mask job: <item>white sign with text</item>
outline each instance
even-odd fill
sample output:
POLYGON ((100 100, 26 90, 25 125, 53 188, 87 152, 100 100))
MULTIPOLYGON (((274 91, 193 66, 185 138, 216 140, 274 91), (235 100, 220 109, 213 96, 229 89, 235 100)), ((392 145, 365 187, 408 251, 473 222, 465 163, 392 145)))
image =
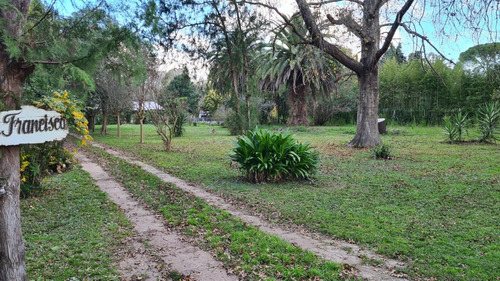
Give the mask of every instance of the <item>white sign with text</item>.
POLYGON ((24 144, 35 144, 64 139, 68 133, 68 123, 58 112, 45 110, 31 106, 22 106, 21 110, 15 110, 0 112, 0 146, 10 146, 24 144))

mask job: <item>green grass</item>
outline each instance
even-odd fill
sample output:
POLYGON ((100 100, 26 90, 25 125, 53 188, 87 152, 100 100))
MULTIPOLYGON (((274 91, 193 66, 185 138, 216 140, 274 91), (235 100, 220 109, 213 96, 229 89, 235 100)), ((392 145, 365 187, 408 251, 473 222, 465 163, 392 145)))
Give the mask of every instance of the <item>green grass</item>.
POLYGON ((177 228, 199 245, 211 252, 229 268, 242 279, 251 280, 274 280, 278 279, 291 280, 312 280, 317 277, 323 280, 340 280, 341 266, 334 263, 322 261, 315 255, 295 247, 281 239, 263 232, 231 216, 226 212, 210 206, 202 200, 195 197, 171 184, 166 184, 156 177, 144 171, 136 165, 131 164, 105 153, 100 149, 89 147, 88 150, 92 152, 112 175, 122 183, 132 194, 164 216, 165 221, 173 228, 177 228))
POLYGON ((320 127, 307 130, 299 128, 294 135, 300 141, 307 141, 320 152, 320 172, 312 182, 291 182, 280 184, 264 184, 256 185, 245 183, 241 172, 230 167, 228 155, 234 138, 224 129, 217 127, 217 135, 211 135, 209 126, 187 126, 185 137, 173 139, 173 153, 164 153, 161 141, 156 135, 152 126, 146 126, 146 143, 139 146, 138 127, 132 124, 122 127, 123 138, 117 139, 114 135, 113 126, 109 126, 110 136, 94 135, 97 140, 128 151, 176 176, 199 184, 226 197, 238 200, 272 220, 287 224, 292 223, 341 239, 354 241, 389 257, 396 258, 410 262, 406 272, 413 277, 433 277, 439 280, 494 280, 500 273, 500 145, 452 145, 444 143, 445 137, 442 128, 398 127, 408 133, 382 136, 383 142, 391 146, 392 161, 374 160, 370 149, 350 149, 345 147, 355 131, 355 127, 320 127))
POLYGON ((47 191, 38 197, 21 200, 22 226, 26 249, 27 274, 30 280, 120 280, 115 264, 117 258, 115 254, 122 247, 121 243, 130 232, 130 225, 125 217, 116 206, 107 199, 106 195, 97 188, 88 174, 77 168, 66 173, 49 177, 44 183, 47 191))

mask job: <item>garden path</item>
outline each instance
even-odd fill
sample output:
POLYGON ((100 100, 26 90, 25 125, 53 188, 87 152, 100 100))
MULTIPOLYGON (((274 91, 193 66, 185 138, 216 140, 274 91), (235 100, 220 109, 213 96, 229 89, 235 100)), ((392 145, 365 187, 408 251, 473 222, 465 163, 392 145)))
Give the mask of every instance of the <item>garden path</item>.
POLYGON ((151 211, 146 209, 139 203, 118 183, 107 174, 103 169, 80 152, 76 156, 84 171, 88 172, 96 181, 97 186, 108 194, 109 199, 119 206, 134 227, 134 233, 126 243, 132 248, 118 266, 124 280, 165 280, 170 269, 182 274, 189 280, 211 281, 215 280, 226 281, 238 280, 236 276, 227 273, 221 262, 215 260, 211 254, 184 241, 181 235, 165 227, 161 219, 151 211), (164 268, 166 263, 171 268, 164 268))
MULTIPOLYGON (((354 269, 354 274, 365 280, 382 281, 401 281, 408 280, 406 276, 397 272, 396 267, 401 268, 407 266, 399 261, 386 258, 371 251, 365 249, 355 244, 323 237, 313 237, 306 232, 289 230, 266 221, 237 206, 232 205, 222 198, 209 192, 202 188, 186 182, 170 175, 150 165, 134 159, 121 152, 97 142, 91 142, 90 145, 104 150, 108 153, 114 156, 139 166, 144 170, 156 176, 165 182, 174 184, 183 190, 192 194, 206 201, 211 205, 226 211, 235 217, 249 224, 254 226, 267 233, 280 237, 293 245, 312 252, 324 259, 337 263, 344 264, 345 267, 354 269), (377 266, 370 265, 365 263, 366 260, 372 260, 383 261, 377 266)), ((211 280, 224 280, 213 277, 211 280)))

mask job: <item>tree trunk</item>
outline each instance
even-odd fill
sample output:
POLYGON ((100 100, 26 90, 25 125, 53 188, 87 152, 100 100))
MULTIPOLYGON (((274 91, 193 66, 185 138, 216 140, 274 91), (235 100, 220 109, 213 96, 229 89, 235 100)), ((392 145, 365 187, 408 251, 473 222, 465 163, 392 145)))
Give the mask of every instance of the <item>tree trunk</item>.
POLYGON ((121 132, 120 128, 121 124, 120 119, 120 115, 119 112, 116 116, 117 120, 117 137, 120 138, 121 136, 121 132))
POLYGON ((140 143, 142 144, 144 143, 144 139, 143 126, 144 117, 139 117, 140 131, 140 143))
POLYGON ((240 117, 240 103, 239 98, 238 81, 237 74, 233 66, 231 66, 232 78, 233 82, 233 86, 234 96, 233 96, 235 108, 236 118, 238 118, 238 131, 241 133, 243 130, 243 128, 240 117))
POLYGON ((248 93, 245 97, 245 99, 247 110, 247 114, 246 118, 247 123, 246 130, 249 130, 251 125, 251 116, 250 101, 250 97, 251 97, 248 93))
POLYGON ((0 183, 5 191, 0 197, 0 280, 5 281, 27 280, 25 266, 25 250, 23 242, 21 227, 21 218, 19 205, 20 183, 19 168, 20 170, 19 146, 9 146, 0 148, 1 157, 0 160, 0 168, 1 174, 0 179, 0 183))
POLYGON ((303 84, 299 84, 294 87, 293 85, 289 86, 289 106, 290 104, 289 113, 289 119, 288 126, 309 126, 308 118, 307 105, 307 86, 303 84))
POLYGON ((357 114, 357 128, 355 136, 348 145, 351 147, 369 147, 381 144, 381 140, 378 129, 378 117, 379 95, 379 86, 378 67, 376 67, 371 71, 365 72, 358 76, 358 82, 359 90, 357 114))
POLYGON ((107 111, 103 111, 103 115, 102 113, 103 118, 102 122, 101 135, 106 135, 107 133, 108 114, 108 112, 107 111))
MULTIPOLYGON (((20 161, 19 146, 5 146, 0 148, 0 281, 22 281, 27 280, 25 261, 25 251, 21 228, 20 201, 20 161)), ((27 63, 22 60, 11 59, 6 50, 6 46, 0 40, 0 91, 2 98, 3 108, 7 110, 18 109, 20 105, 19 103, 22 97, 23 86, 26 78, 32 73, 34 69, 33 65, 27 63)), ((12 7, 6 6, 0 12, 1 18, 4 22, 4 35, 19 36, 22 24, 24 23, 23 19, 27 14, 30 1, 11 1, 12 7)))
POLYGON ((86 112, 86 116, 88 123, 88 128, 90 132, 95 132, 95 118, 97 114, 98 113, 94 110, 88 110, 90 111, 86 112))

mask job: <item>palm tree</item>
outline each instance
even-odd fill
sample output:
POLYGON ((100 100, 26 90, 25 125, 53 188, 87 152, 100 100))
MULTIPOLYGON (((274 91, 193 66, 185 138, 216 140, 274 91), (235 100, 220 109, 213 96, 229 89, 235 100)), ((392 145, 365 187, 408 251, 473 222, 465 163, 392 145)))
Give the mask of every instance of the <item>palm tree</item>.
MULTIPOLYGON (((260 71, 262 79, 261 87, 273 91, 277 91, 283 84, 288 88, 289 106, 290 106, 288 126, 308 126, 307 97, 308 93, 314 90, 323 93, 330 93, 335 83, 334 77, 338 64, 328 56, 324 52, 313 46, 305 44, 300 44, 301 39, 295 32, 302 34, 306 34, 305 26, 301 25, 300 30, 293 30, 289 27, 286 27, 277 32, 274 43, 270 45, 261 58, 262 64, 260 71)), ((300 25, 296 24, 296 28, 300 25)))
POLYGON ((241 126, 238 133, 240 133, 244 130, 248 130, 251 126, 250 99, 252 95, 251 74, 255 71, 256 67, 254 58, 260 46, 255 26, 251 26, 244 30, 239 28, 233 31, 229 31, 225 33, 225 37, 214 43, 214 51, 209 54, 209 60, 211 64, 209 79, 212 83, 214 88, 216 88, 221 92, 231 92, 231 101, 238 119, 240 120, 240 98, 244 96, 246 108, 245 122, 238 121, 241 126))

